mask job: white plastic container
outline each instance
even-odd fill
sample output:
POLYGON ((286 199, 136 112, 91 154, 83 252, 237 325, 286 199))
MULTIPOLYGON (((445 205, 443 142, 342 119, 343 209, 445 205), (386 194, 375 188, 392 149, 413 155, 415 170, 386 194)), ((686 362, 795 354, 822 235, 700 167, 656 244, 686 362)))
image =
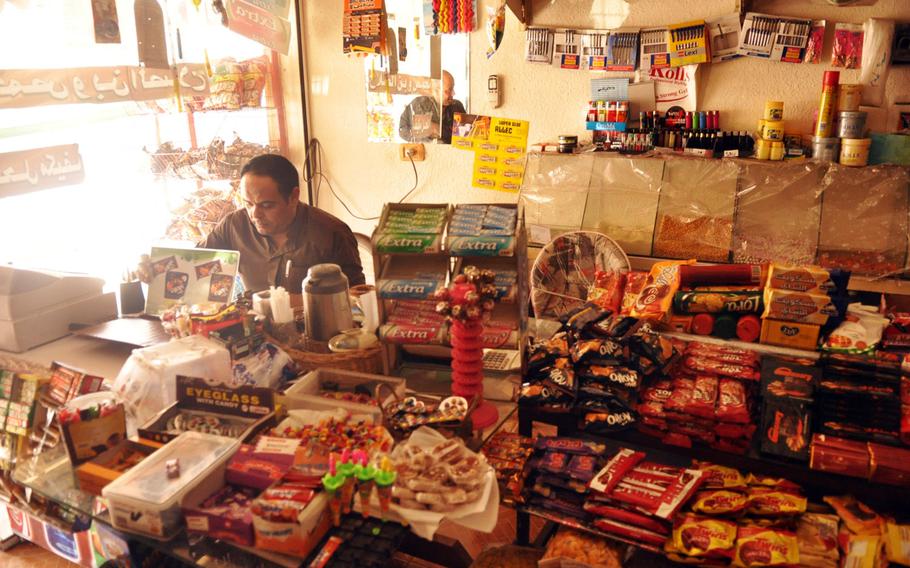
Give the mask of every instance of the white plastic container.
POLYGON ((182 523, 181 506, 185 503, 197 503, 224 485, 227 461, 240 446, 239 440, 195 432, 185 432, 167 444, 120 477, 103 488, 102 494, 108 501, 113 526, 118 529, 135 532, 161 540, 168 540, 177 534, 182 523), (166 462, 178 459, 179 476, 169 479, 166 469, 166 462))
MULTIPOLYGON (((406 385, 404 379, 337 369, 324 368, 311 371, 299 379, 284 392, 287 398, 285 405, 289 410, 298 409, 329 410, 344 408, 354 414, 365 414, 373 416, 376 423, 381 423, 381 410, 377 407, 319 396, 322 385, 326 383, 336 383, 341 391, 353 392, 357 385, 367 385, 369 391, 375 394, 375 387, 380 383, 386 383, 401 399, 406 396, 406 385)), ((388 390, 382 390, 384 398, 390 396, 388 390)), ((388 403, 387 398, 383 403, 388 403)))

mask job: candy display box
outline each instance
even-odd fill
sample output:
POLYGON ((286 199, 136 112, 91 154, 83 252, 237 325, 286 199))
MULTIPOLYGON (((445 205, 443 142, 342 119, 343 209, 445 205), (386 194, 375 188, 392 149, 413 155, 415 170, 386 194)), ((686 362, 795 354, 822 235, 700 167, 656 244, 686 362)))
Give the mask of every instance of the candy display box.
POLYGON ((221 385, 210 385, 203 379, 177 375, 177 401, 157 414, 137 431, 141 438, 163 443, 173 440, 183 431, 195 431, 214 434, 242 440, 246 440, 270 424, 274 418, 274 392, 266 388, 242 386, 234 389, 221 385))
POLYGON ((256 547, 298 557, 306 557, 324 537, 332 525, 331 516, 328 507, 328 501, 325 493, 318 493, 299 515, 296 522, 278 522, 268 520, 254 512, 253 519, 256 547))
POLYGON ((328 392, 351 393, 361 393, 375 398, 377 387, 381 384, 388 385, 400 399, 406 397, 406 383, 403 379, 344 370, 323 368, 312 371, 302 377, 285 391, 287 409, 305 408, 324 409, 344 408, 354 414, 364 414, 372 416, 375 422, 381 421, 381 412, 378 406, 322 396, 328 392))
POLYGON ((123 440, 119 444, 76 468, 76 476, 80 489, 85 492, 100 496, 104 487, 126 473, 144 459, 156 451, 162 444, 145 440, 136 441, 128 440, 123 440))
POLYGON ((143 534, 159 540, 168 540, 178 533, 182 521, 182 505, 194 506, 225 485, 225 473, 227 461, 239 446, 239 441, 224 437, 196 432, 185 432, 155 452, 129 471, 102 489, 102 495, 108 500, 112 524, 117 529, 143 534))

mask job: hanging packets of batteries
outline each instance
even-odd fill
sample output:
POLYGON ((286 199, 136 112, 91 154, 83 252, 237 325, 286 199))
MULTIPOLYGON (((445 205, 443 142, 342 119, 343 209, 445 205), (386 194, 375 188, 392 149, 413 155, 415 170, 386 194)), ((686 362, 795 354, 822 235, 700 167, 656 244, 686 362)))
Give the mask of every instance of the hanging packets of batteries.
POLYGON ((468 33, 474 31, 476 24, 476 0, 424 0, 424 15, 432 17, 432 27, 430 21, 425 22, 427 31, 436 34, 468 33))

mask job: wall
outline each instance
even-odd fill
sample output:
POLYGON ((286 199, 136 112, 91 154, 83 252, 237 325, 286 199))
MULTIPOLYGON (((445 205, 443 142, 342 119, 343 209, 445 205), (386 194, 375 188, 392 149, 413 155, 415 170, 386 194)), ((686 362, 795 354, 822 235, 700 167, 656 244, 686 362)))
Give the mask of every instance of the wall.
MULTIPOLYGON (((379 216, 383 203, 400 199, 415 183, 410 163, 399 161, 397 144, 367 144, 363 60, 341 54, 342 0, 302 2, 311 133, 324 146, 322 169, 337 193, 359 217, 379 216)), ((508 10, 505 35, 497 54, 486 59, 487 40, 481 31, 471 35, 472 112, 530 120, 529 141, 555 140, 559 134, 580 133, 591 75, 523 62, 524 36, 522 25, 508 10), (486 76, 500 74, 503 105, 493 111, 485 100, 486 76)), ((817 65, 795 65, 741 57, 723 64, 702 66, 699 82, 699 108, 720 110, 723 128, 753 130, 767 99, 784 100, 788 130, 809 132, 827 62, 817 65)), ((534 24, 576 27, 601 27, 618 24, 640 27, 722 15, 739 9, 739 0, 630 0, 535 0, 534 24)), ((441 144, 427 147, 427 161, 417 163, 419 182, 409 202, 498 202, 515 200, 517 195, 470 188, 470 177, 473 155, 441 144)), ((754 0, 752 11, 829 20, 823 62, 829 61, 834 21, 860 23, 870 17, 910 20, 910 0, 879 0, 872 6, 834 8, 822 0, 754 0)), ((317 204, 351 224, 353 230, 369 234, 376 222, 357 220, 345 212, 323 182, 317 204)), ((892 68, 886 88, 886 103, 910 99, 910 67, 892 68)), ((495 5, 494 0, 478 0, 478 12, 485 23, 488 6, 495 5)), ((858 82, 859 71, 841 70, 841 82, 858 82)))

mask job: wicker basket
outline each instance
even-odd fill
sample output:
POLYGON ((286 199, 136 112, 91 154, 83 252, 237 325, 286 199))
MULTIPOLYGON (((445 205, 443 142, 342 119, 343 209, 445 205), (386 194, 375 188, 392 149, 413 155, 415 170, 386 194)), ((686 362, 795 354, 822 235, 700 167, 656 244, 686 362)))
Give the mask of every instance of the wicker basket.
POLYGON ((301 373, 323 368, 341 369, 371 374, 382 374, 383 370, 382 350, 379 344, 364 349, 341 352, 330 352, 327 343, 306 338, 303 345, 294 346, 283 343, 270 336, 269 340, 283 349, 297 364, 301 373))

